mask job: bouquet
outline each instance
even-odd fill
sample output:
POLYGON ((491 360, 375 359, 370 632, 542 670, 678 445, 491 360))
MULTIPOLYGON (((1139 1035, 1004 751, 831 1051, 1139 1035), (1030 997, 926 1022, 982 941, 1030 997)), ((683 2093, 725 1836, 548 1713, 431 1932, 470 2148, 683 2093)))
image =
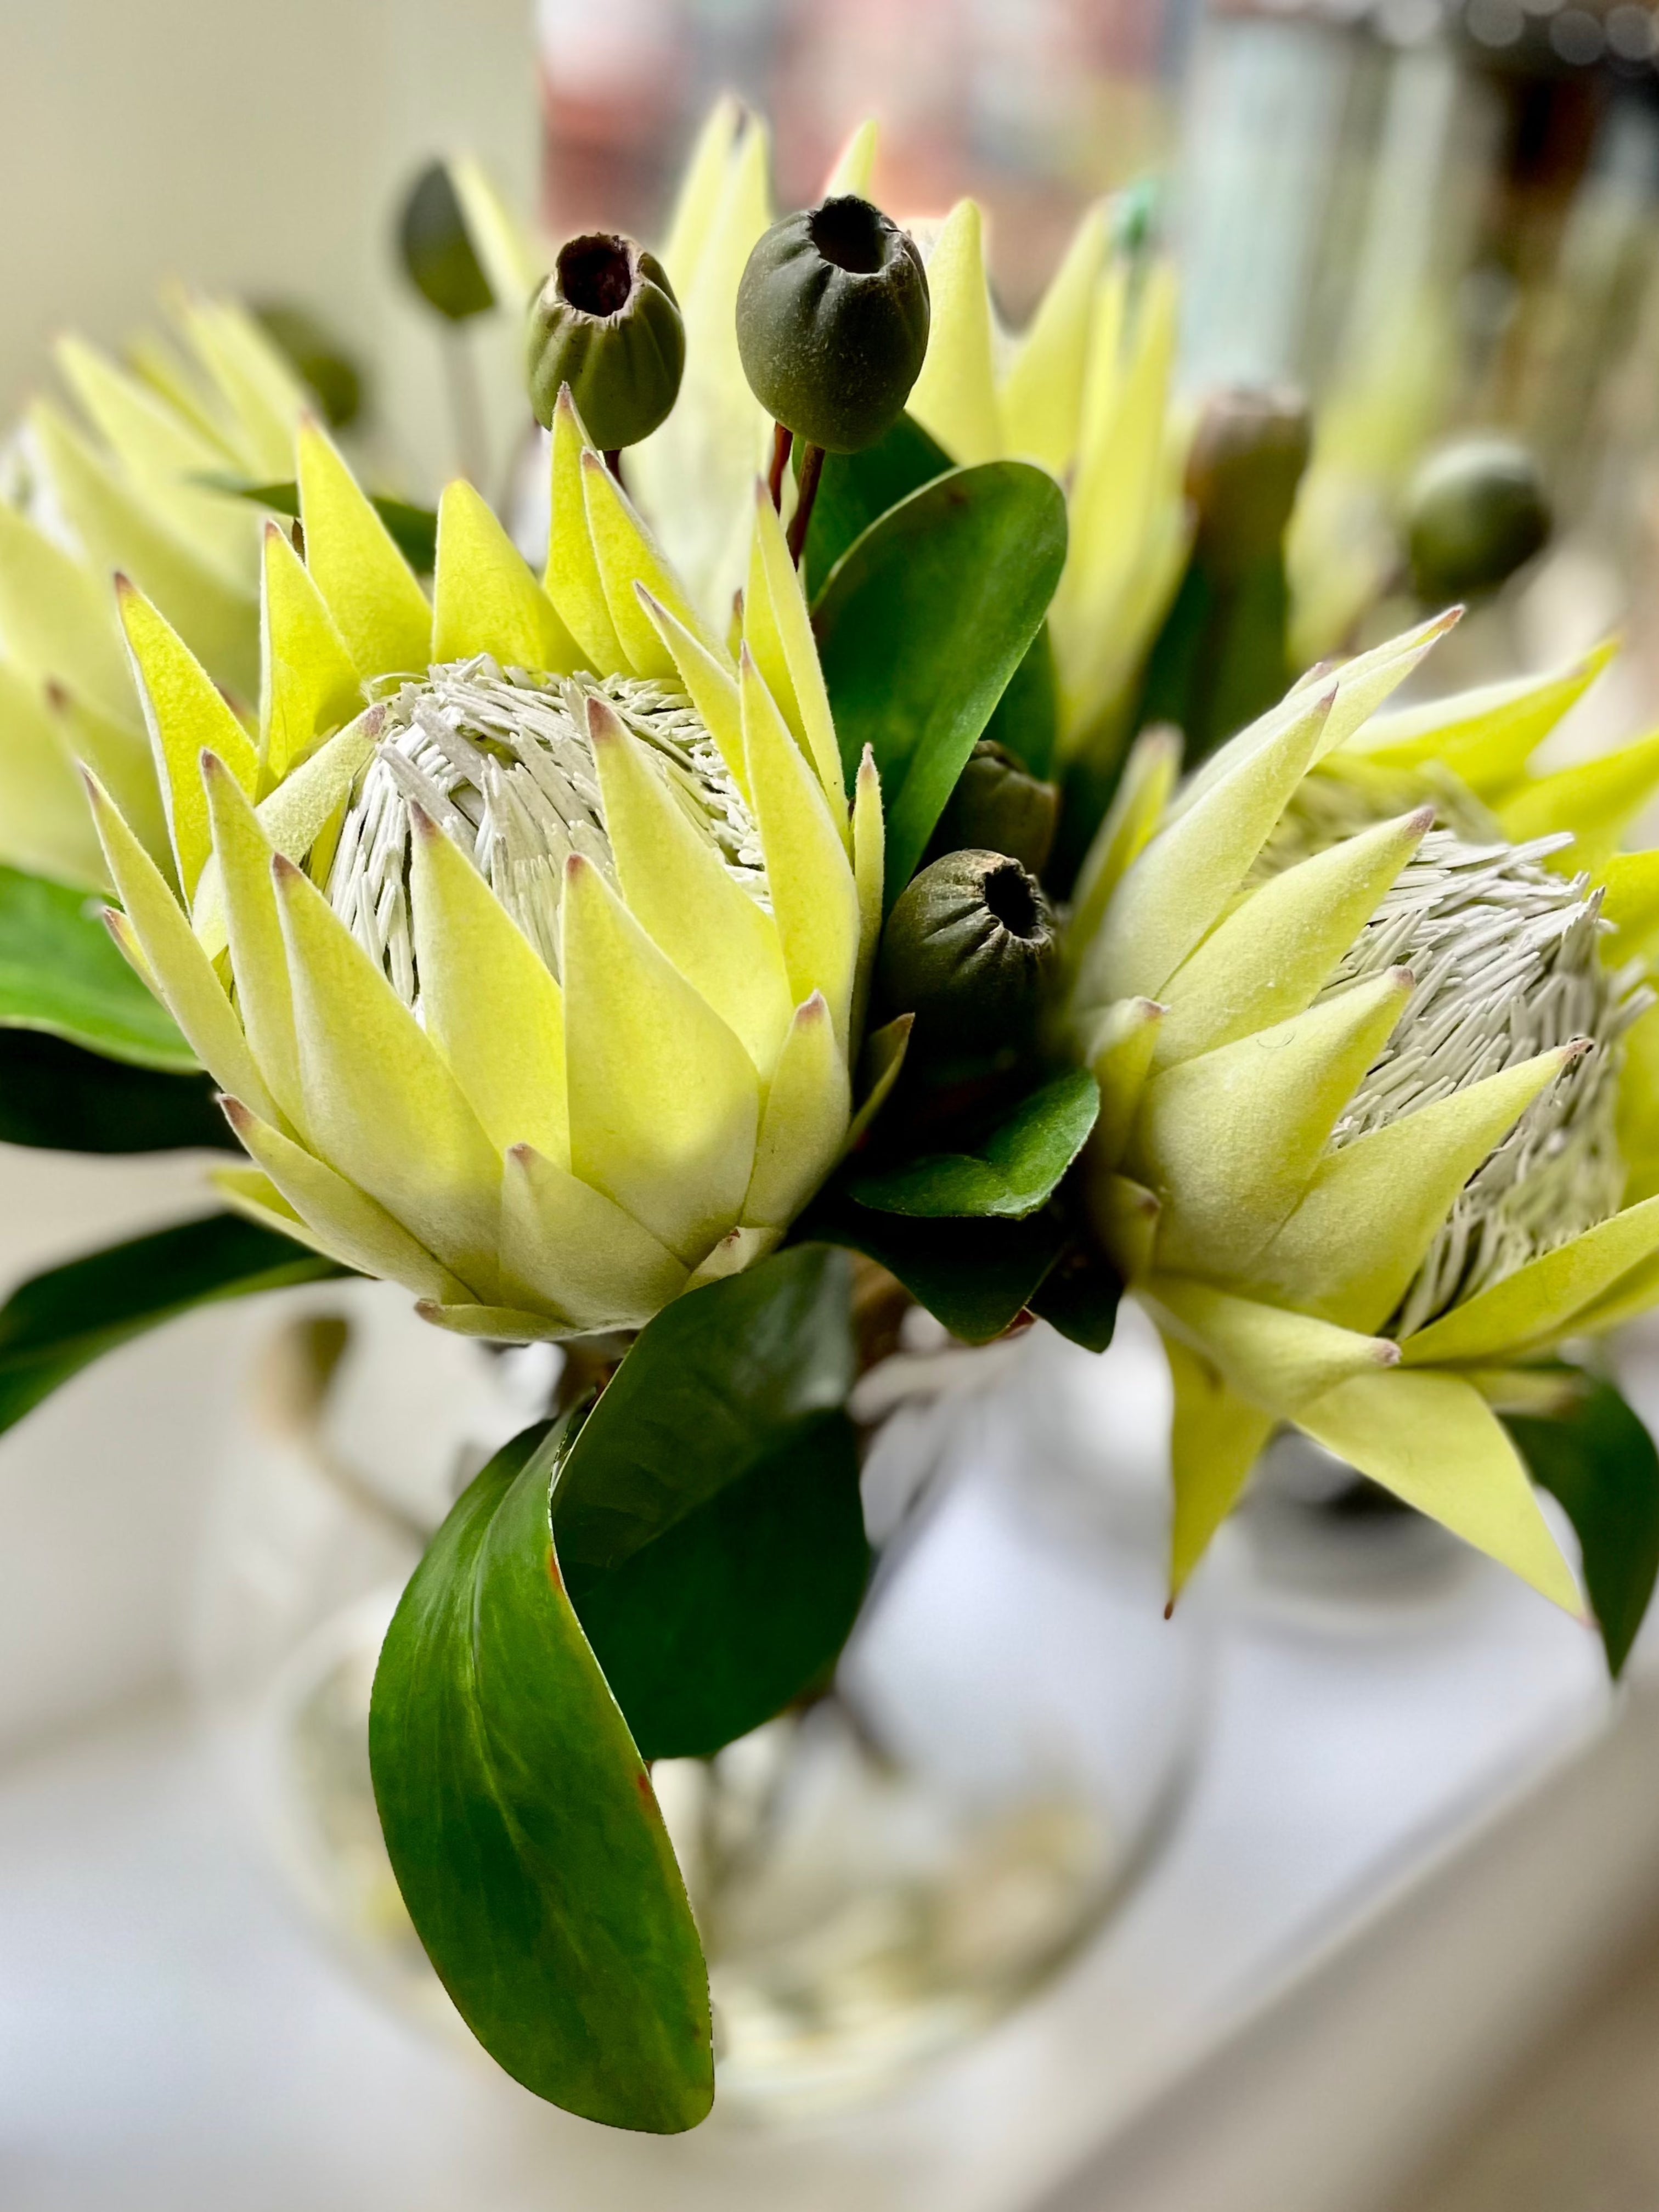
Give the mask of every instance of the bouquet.
MULTIPOLYGON (((1455 614, 1291 680, 1282 538, 1308 448, 1305 412, 1285 394, 1219 402, 1189 435, 1170 405, 1173 286, 1134 209, 1091 213, 1021 338, 997 328, 970 203, 921 244, 870 199, 872 134, 859 133, 816 207, 773 220, 760 129, 727 105, 705 131, 661 258, 610 233, 567 240, 529 308, 526 388, 546 434, 548 547, 538 574, 474 484, 452 483, 434 516, 364 492, 280 352, 236 307, 195 300, 126 368, 71 343, 62 365, 91 429, 37 408, 0 513, 3 1133, 98 1150, 220 1141, 219 1212, 35 1278, 0 1313, 0 1418, 12 1422, 99 1352, 198 1302, 349 1271, 404 1285, 433 1325, 499 1342, 566 1345, 558 1401, 466 1488, 410 1582, 380 1656, 370 1730, 376 1796, 393 1868, 422 1942, 477 2039, 534 2093, 597 2121, 661 2132, 695 2125, 714 2096, 707 1972, 650 1775, 658 1758, 709 1754, 823 1686, 870 1577, 851 1390, 911 1303, 971 1345, 1042 1322, 1099 1352, 1127 1294, 1156 1320, 1174 1376, 1172 1603, 1278 1425, 1291 1425, 1600 1628, 1616 1670, 1646 1606, 1659 1546, 1659 1462, 1612 1386, 1565 1355, 1659 1298, 1659 1026, 1646 962, 1659 928, 1659 858, 1619 847, 1659 779, 1659 738, 1547 775, 1529 760, 1604 663, 1385 712, 1455 614), (1577 1575, 1535 1499, 1540 1484, 1565 1506, 1583 1548, 1577 1575)), ((458 313, 499 293, 505 219, 471 174, 417 225, 435 304, 458 313)))

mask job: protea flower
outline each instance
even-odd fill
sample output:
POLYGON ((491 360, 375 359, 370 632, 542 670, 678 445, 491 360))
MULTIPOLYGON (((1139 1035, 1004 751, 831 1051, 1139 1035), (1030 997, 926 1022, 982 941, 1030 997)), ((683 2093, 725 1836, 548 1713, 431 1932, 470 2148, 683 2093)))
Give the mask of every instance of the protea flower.
POLYGON ((863 984, 880 911, 882 816, 872 766, 861 772, 851 809, 814 645, 775 513, 759 494, 738 659, 704 623, 584 433, 567 392, 552 428, 552 550, 540 585, 474 490, 452 483, 441 508, 433 605, 329 441, 309 423, 297 437, 304 561, 274 524, 264 536, 261 631, 264 679, 258 731, 245 728, 161 610, 130 584, 120 590, 122 621, 164 779, 176 893, 111 793, 92 783, 97 822, 125 911, 112 926, 227 1093, 231 1120, 258 1167, 220 1178, 232 1203, 353 1266, 414 1289, 428 1316, 456 1329, 520 1339, 639 1324, 689 1284, 740 1267, 773 1246, 844 1146, 863 984))
POLYGON ((1642 953, 1656 918, 1659 854, 1613 855, 1620 831, 1659 782, 1659 738, 1548 776, 1529 776, 1526 761, 1606 659, 1381 718, 1374 712, 1448 624, 1444 617, 1328 673, 1315 673, 1171 796, 1174 759, 1157 736, 1141 741, 1082 878, 1070 942, 1072 1032, 1103 1090, 1088 1199, 1097 1231, 1163 1330, 1175 1379, 1173 1586, 1178 1590, 1237 1497, 1274 1424, 1288 1422, 1577 1611, 1578 1596, 1493 1407, 1524 1410, 1551 1387, 1533 1364, 1562 1340, 1600 1331, 1659 1297, 1659 1096, 1637 1070, 1654 1048, 1642 953))
POLYGON ((137 340, 124 367, 76 337, 60 341, 57 362, 89 429, 47 398, 35 403, 8 452, 0 531, 0 860, 79 886, 106 886, 107 878, 75 763, 88 763, 117 799, 147 851, 166 869, 172 866, 160 790, 108 585, 118 568, 150 597, 216 683, 246 699, 257 696, 260 662, 260 508, 208 481, 216 477, 260 484, 291 477, 294 434, 307 401, 298 380, 251 316, 232 302, 181 295, 170 303, 167 337, 137 340))

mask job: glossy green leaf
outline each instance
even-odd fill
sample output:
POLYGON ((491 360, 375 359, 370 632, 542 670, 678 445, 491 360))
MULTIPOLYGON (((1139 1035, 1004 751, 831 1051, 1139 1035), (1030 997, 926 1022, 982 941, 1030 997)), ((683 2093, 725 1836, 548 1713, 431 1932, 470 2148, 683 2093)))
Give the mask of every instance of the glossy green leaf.
MULTIPOLYGON (((407 562, 420 574, 429 574, 434 570, 438 517, 435 510, 387 496, 372 496, 371 503, 407 562)), ((295 481, 257 483, 228 473, 210 472, 196 477, 197 483, 296 520, 300 514, 299 491, 295 481)))
POLYGON ((844 1407, 854 1372, 848 1264, 841 1252, 797 1245, 748 1271, 679 1298, 647 1325, 604 1393, 568 1455, 553 1497, 553 1528, 568 1587, 590 1642, 646 1758, 709 1753, 773 1716, 832 1662, 854 1621, 869 1571, 854 1431, 844 1407))
POLYGON ((833 1190, 825 1193, 798 1225, 799 1233, 862 1252, 888 1269, 946 1328, 966 1343, 985 1343, 1004 1333, 1030 1303, 1068 1242, 1068 1227, 1051 1206, 1019 1221, 994 1218, 920 1219, 873 1211, 833 1190))
POLYGON ((125 960, 101 920, 103 900, 13 869, 0 867, 0 1025, 48 1032, 95 1053, 138 1066, 193 1073, 198 1064, 173 1020, 125 960))
POLYGON ((35 1275, 20 1285, 0 1311, 0 1431, 10 1427, 80 1370, 129 1340, 200 1304, 343 1274, 349 1272, 279 1234, 223 1212, 135 1239, 35 1275))
MULTIPOLYGON (((808 599, 815 599, 836 564, 857 538, 892 507, 955 465, 947 452, 914 419, 906 413, 877 444, 850 453, 828 453, 825 458, 805 546, 805 569, 808 599)), ((803 447, 799 441, 794 447, 797 475, 803 447)))
POLYGON ((0 1141, 50 1150, 111 1154, 202 1148, 240 1152, 218 1105, 215 1082, 207 1074, 174 1075, 99 1056, 42 1031, 0 1028, 0 1141))
POLYGON ((981 1142, 976 1152, 928 1155, 879 1173, 849 1176, 848 1194, 862 1206, 907 1216, 932 1218, 979 1215, 1022 1219, 1048 1201, 1083 1147, 1099 1113, 1099 1091, 1094 1078, 1088 1070, 1074 1067, 1024 1097, 981 1142))
POLYGON ((1066 501, 1054 478, 1029 463, 1000 461, 950 471, 903 500, 864 532, 830 574, 815 608, 814 623, 849 786, 867 743, 880 772, 886 823, 886 896, 890 904, 909 879, 963 764, 1037 633, 1063 566, 1066 542, 1066 501))
POLYGON ((1558 1498, 1580 1540, 1584 1583, 1599 1626, 1611 1675, 1620 1675, 1650 1601, 1659 1571, 1659 1455, 1644 1424, 1611 1383, 1583 1377, 1582 1390, 1559 1418, 1508 1415, 1504 1421, 1534 1480, 1558 1498))
POLYGON ((370 1754, 377 1804, 393 1869, 421 1940, 463 2018, 492 2057, 533 2094, 592 2120, 656 2134, 694 2127, 713 2102, 712 2047, 706 1971, 685 1892, 644 1765, 584 1635, 563 1584, 550 1528, 549 1496, 568 1435, 568 1424, 527 1431, 495 1457, 450 1512, 404 1594, 379 1659, 370 1714, 370 1754))

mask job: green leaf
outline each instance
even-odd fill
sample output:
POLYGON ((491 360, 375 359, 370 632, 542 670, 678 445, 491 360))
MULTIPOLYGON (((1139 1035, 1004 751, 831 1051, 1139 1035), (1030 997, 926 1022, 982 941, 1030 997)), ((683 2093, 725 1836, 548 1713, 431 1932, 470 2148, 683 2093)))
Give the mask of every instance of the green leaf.
POLYGON ((349 1272, 279 1234, 222 1212, 138 1238, 33 1276, 20 1285, 0 1311, 0 1432, 14 1425, 79 1370, 133 1337, 200 1304, 342 1274, 349 1272))
POLYGON ((196 1073, 198 1064, 173 1020, 128 963, 101 920, 104 900, 13 869, 0 866, 0 1025, 48 1032, 94 1052, 131 1065, 176 1073, 196 1073))
POLYGON ((773 1716, 823 1671, 842 1646, 861 1602, 868 1571, 855 1434, 843 1406, 855 1369, 846 1258, 818 1246, 795 1246, 744 1273, 683 1297, 647 1325, 604 1393, 568 1455, 554 1492, 553 1526, 562 1566, 581 1623, 645 1758, 710 1753, 773 1716))
POLYGON ((869 1210, 833 1189, 824 1194, 798 1224, 799 1234, 859 1250, 884 1267, 952 1334, 969 1344, 989 1341, 1005 1332, 1030 1301, 1069 1240, 1069 1229, 1053 1207, 1017 1221, 999 1218, 918 1219, 869 1210))
POLYGON ((1044 779, 1049 776, 1058 732, 1059 704, 1057 673, 1049 630, 1045 618, 998 703, 982 734, 987 738, 1000 744, 1035 776, 1044 779))
POLYGON ((851 1176, 846 1188, 859 1204, 878 1211, 926 1218, 976 1216, 1023 1218, 1046 1203, 1083 1147, 1099 1113, 1099 1091, 1094 1078, 1086 1069, 1074 1067, 1026 1096, 986 1138, 976 1152, 925 1156, 881 1173, 851 1176))
POLYGON ((1063 1254, 1030 1300, 1030 1310, 1072 1341, 1093 1352, 1105 1352, 1112 1341, 1122 1285, 1113 1269, 1086 1244, 1079 1243, 1063 1254))
POLYGON ((240 1151, 216 1102, 216 1085, 208 1074, 176 1075, 99 1057, 46 1032, 0 1027, 0 1141, 53 1150, 109 1154, 196 1148, 240 1151))
MULTIPOLYGON (((384 495, 374 495, 370 501, 401 552, 419 574, 431 574, 435 568, 437 511, 384 495)), ((301 515, 297 483, 292 481, 258 483, 229 472, 199 473, 191 481, 294 519, 301 515)))
POLYGON ((886 893, 890 904, 909 879, 964 763, 1038 630, 1063 566, 1066 539, 1065 499, 1053 477, 1028 463, 999 461, 950 471, 908 496, 864 532, 830 574, 813 611, 825 678, 849 783, 868 743, 881 775, 886 823, 886 893))
MULTIPOLYGON (((906 413, 876 445, 849 454, 830 453, 825 456, 805 550, 805 584, 809 599, 816 598, 833 568, 856 539, 892 507, 955 465, 947 452, 916 422, 906 413)), ((803 447, 798 441, 794 449, 797 475, 803 447)))
POLYGON ((1645 1613, 1659 1573, 1659 1455, 1644 1424, 1611 1384, 1585 1376, 1568 1410, 1560 1418, 1507 1415, 1504 1420, 1534 1480, 1559 1500, 1580 1540, 1585 1585, 1600 1628, 1611 1675, 1619 1677, 1645 1613))
POLYGON ((707 1973, 683 1883, 646 1770, 565 1591, 549 1524, 549 1492, 568 1437, 568 1422, 515 1438, 471 1485, 438 1532, 402 1597, 381 1653, 373 1691, 368 1741, 377 1805, 394 1872, 421 1940, 464 2020, 493 2058, 535 2094, 592 2120, 656 2134, 684 2131, 705 2117, 714 2092, 707 1973))

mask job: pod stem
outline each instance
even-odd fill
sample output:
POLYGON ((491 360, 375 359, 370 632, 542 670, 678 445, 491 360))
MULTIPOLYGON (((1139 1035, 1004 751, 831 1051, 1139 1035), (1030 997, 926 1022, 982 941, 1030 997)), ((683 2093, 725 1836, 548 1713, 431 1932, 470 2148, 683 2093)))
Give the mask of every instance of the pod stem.
POLYGON ((792 559, 799 565, 805 547, 825 458, 823 447, 804 441, 799 479, 797 505, 787 532, 787 548, 792 559))
POLYGON ((605 465, 619 485, 623 483, 621 463, 622 447, 605 449, 603 456, 605 465))
POLYGON ((775 512, 781 511, 783 480, 793 442, 793 432, 786 425, 778 422, 775 426, 774 447, 768 482, 768 491, 775 512))

